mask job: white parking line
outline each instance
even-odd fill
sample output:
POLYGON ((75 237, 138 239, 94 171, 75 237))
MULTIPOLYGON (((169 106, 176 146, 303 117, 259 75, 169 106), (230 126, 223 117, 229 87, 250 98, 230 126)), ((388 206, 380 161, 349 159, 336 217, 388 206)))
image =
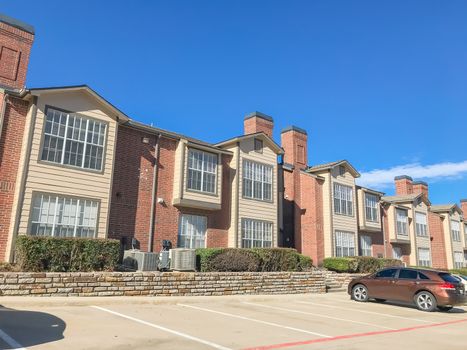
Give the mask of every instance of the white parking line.
POLYGON ((310 302, 301 301, 297 301, 297 303, 313 305, 325 307, 338 309, 369 314, 371 314, 389 317, 403 319, 414 321, 418 321, 418 322, 434 324, 435 322, 419 319, 410 317, 406 317, 388 314, 364 310, 357 309, 338 306, 325 304, 321 304, 310 302))
POLYGON ((2 330, 0 328, 0 339, 1 339, 13 349, 16 350, 28 350, 20 344, 14 339, 2 330))
POLYGON ((212 342, 208 341, 177 331, 161 326, 142 320, 126 315, 104 308, 97 306, 90 306, 99 310, 133 321, 147 326, 155 328, 159 330, 179 336, 211 347, 216 349, 225 350, 232 350, 232 349, 217 344, 212 342))
POLYGON ((260 307, 272 309, 282 311, 301 314, 308 315, 335 320, 340 321, 347 322, 364 325, 384 329, 395 330, 395 328, 393 328, 382 326, 376 324, 363 322, 347 319, 340 318, 314 313, 296 310, 289 309, 278 307, 260 304, 248 302, 242 302, 245 304, 260 307))
POLYGON ((203 308, 195 306, 184 304, 177 304, 177 305, 198 310, 217 314, 225 316, 244 320, 258 323, 276 327, 294 331, 315 335, 320 337, 329 338, 333 338, 330 336, 310 331, 293 327, 286 326, 270 322, 264 321, 243 316, 234 314, 227 313, 210 309, 203 308))

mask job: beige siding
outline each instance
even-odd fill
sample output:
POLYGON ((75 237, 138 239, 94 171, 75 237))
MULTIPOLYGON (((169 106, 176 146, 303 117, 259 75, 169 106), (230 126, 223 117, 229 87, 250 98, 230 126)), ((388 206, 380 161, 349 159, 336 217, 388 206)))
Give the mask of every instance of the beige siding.
POLYGON ((237 161, 239 157, 240 148, 235 145, 228 147, 224 149, 230 151, 234 154, 230 163, 230 177, 232 185, 231 192, 231 206, 230 224, 228 232, 228 247, 237 247, 237 228, 235 224, 238 220, 237 209, 237 203, 239 199, 239 193, 237 183, 237 177, 238 173, 237 168, 237 161))
POLYGON ((178 144, 175 152, 174 177, 173 198, 176 199, 176 198, 180 198, 181 194, 180 192, 181 187, 180 185, 183 180, 182 177, 182 151, 185 146, 186 148, 186 146, 185 142, 181 140, 178 144))
POLYGON ((333 230, 332 224, 333 222, 332 217, 333 219, 332 199, 331 176, 329 172, 325 172, 317 174, 325 179, 323 185, 323 221, 324 243, 324 247, 325 257, 332 257, 334 249, 333 230))
MULTIPOLYGON (((237 239, 237 246, 241 248, 241 222, 242 218, 254 219, 267 221, 273 223, 273 233, 272 242, 273 246, 277 246, 278 236, 277 234, 278 228, 277 181, 277 154, 265 145, 262 153, 254 152, 254 138, 249 138, 240 141, 240 162, 238 198, 239 198, 238 219, 238 229, 239 233, 237 239), (272 202, 267 202, 243 198, 242 193, 243 179, 243 161, 245 159, 273 166, 273 175, 272 198, 272 202)), ((235 164, 236 160, 235 158, 231 163, 235 164)))
MULTIPOLYGON (((339 167, 336 167, 331 170, 331 206, 332 222, 333 234, 337 231, 345 231, 354 233, 356 253, 358 256, 358 239, 357 235, 358 227, 357 219, 356 194, 355 179, 352 174, 347 171, 342 175, 339 174, 339 167), (353 215, 351 216, 336 214, 334 210, 334 183, 337 183, 348 186, 352 188, 353 202, 353 215)), ((332 242, 334 237, 332 234, 332 242)), ((334 253, 334 248, 333 251, 333 257, 334 253)))
POLYGON ((38 99, 38 107, 30 158, 20 222, 19 233, 24 235, 28 231, 30 211, 34 192, 43 192, 67 196, 72 196, 100 201, 97 229, 99 237, 107 237, 107 230, 110 192, 111 188, 111 178, 113 166, 117 124, 115 120, 109 117, 110 113, 106 113, 104 108, 83 92, 76 92, 58 93, 43 93, 38 99), (44 113, 46 105, 78 113, 82 115, 103 121, 108 123, 105 147, 105 157, 102 172, 96 172, 50 163, 40 162, 40 156, 44 122, 44 113))

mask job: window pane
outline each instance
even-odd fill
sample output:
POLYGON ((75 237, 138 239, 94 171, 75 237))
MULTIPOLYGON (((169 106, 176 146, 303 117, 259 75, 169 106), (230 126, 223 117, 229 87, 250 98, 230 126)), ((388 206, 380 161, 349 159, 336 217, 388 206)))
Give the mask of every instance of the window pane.
POLYGON ((102 170, 104 147, 106 129, 107 125, 101 122, 91 120, 76 114, 72 114, 48 108, 46 115, 43 144, 41 155, 41 160, 95 170, 102 170))
POLYGON ((399 273, 398 279, 417 279, 418 277, 418 272, 414 270, 402 269, 401 269, 399 273))
POLYGON ((216 193, 217 177, 216 179, 217 171, 217 155, 197 150, 190 149, 188 153, 188 167, 187 188, 193 190, 211 193, 216 193))
POLYGON ((254 162, 248 160, 244 160, 243 165, 243 197, 267 201, 271 201, 273 196, 272 191, 272 184, 273 174, 272 176, 273 167, 266 165, 254 162))
POLYGON ((353 190, 351 187, 335 183, 334 182, 334 212, 338 214, 353 216, 353 190))
POLYGON ((272 235, 273 223, 259 220, 247 219, 242 219, 241 229, 242 231, 242 247, 245 248, 258 247, 263 248, 272 247, 272 235))
POLYGON ((74 198, 44 194, 36 194, 33 198, 33 204, 31 217, 30 234, 33 235, 50 236, 65 237, 82 237, 95 238, 97 233, 98 202, 89 200, 83 200, 74 198))
POLYGON ((341 257, 350 256, 355 256, 355 242, 354 237, 355 237, 354 233, 350 232, 340 231, 336 231, 335 234, 335 248, 336 256, 343 256, 341 257))
POLYGON ((178 246, 182 248, 188 248, 192 249, 201 248, 205 248, 206 246, 207 217, 203 216, 192 215, 186 214, 182 214, 180 220, 179 229, 178 246))

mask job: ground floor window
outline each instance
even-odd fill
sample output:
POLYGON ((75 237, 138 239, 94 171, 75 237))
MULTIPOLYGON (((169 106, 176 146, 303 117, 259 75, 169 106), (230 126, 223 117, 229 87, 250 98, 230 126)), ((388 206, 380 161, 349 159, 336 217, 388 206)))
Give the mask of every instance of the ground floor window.
POLYGON ((335 231, 335 248, 336 256, 338 257, 355 256, 355 234, 351 232, 341 231, 335 231))
POLYGON ((462 252, 454 252, 454 265, 456 269, 459 269, 464 267, 464 257, 462 252))
POLYGON ((418 265, 421 266, 430 267, 431 265, 430 249, 428 248, 418 248, 418 265))
POLYGON ((205 248, 206 246, 207 217, 203 216, 184 214, 182 214, 180 220, 179 230, 178 247, 183 248, 205 248))
POLYGON ((97 229, 99 202, 87 199, 68 197, 50 194, 34 194, 33 198, 32 211, 29 232, 31 235, 44 236, 69 237, 76 237, 95 238, 97 235, 97 229))
POLYGON ((272 246, 272 240, 273 224, 274 223, 260 220, 248 219, 242 219, 241 227, 242 241, 242 248, 251 248, 256 247, 267 248, 272 246))
POLYGON ((402 249, 399 247, 394 247, 392 248, 393 258, 396 259, 401 260, 402 258, 402 249))
POLYGON ((361 235, 360 237, 360 241, 361 255, 364 256, 372 256, 372 239, 370 236, 366 235, 361 235))

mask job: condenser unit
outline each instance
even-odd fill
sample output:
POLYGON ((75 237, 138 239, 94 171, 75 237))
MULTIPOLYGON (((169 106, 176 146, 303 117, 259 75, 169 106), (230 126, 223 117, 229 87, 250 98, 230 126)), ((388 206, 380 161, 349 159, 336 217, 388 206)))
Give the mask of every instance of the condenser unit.
POLYGON ((194 249, 176 248, 178 249, 170 249, 170 269, 177 271, 196 271, 196 254, 194 249))
POLYGON ((125 250, 124 253, 123 262, 124 266, 131 268, 138 271, 155 271, 157 270, 159 254, 156 253, 142 252, 138 250, 125 250))

